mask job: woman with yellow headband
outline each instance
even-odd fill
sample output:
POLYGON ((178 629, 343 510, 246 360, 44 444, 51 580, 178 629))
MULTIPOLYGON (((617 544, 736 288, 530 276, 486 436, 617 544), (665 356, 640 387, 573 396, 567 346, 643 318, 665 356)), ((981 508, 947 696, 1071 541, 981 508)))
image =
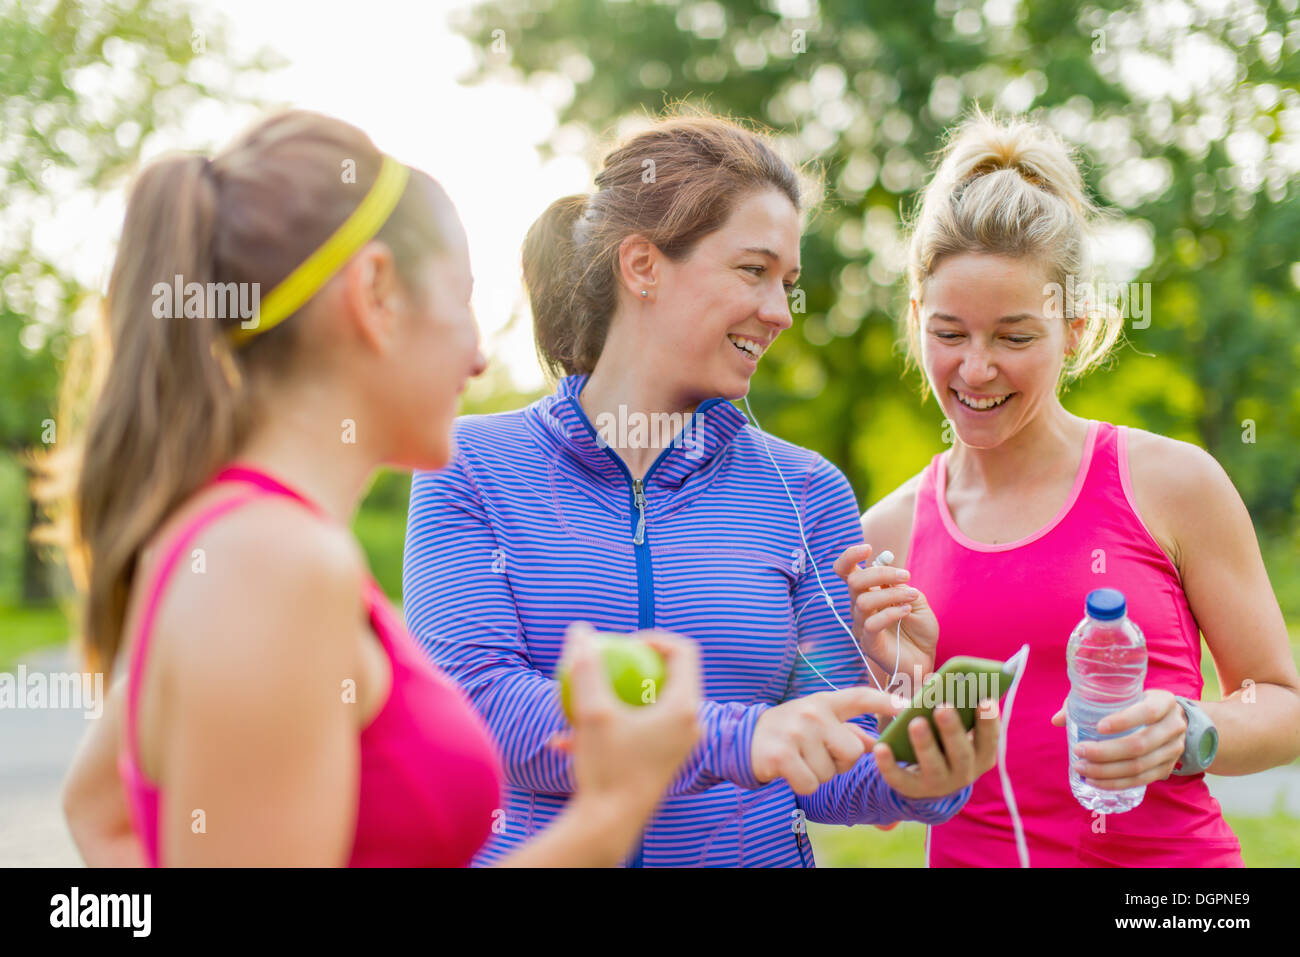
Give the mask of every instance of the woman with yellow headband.
MULTIPOLYGON (((449 462, 459 392, 484 366, 469 302, 472 283, 464 233, 449 199, 432 179, 380 154, 364 134, 343 122, 293 111, 259 123, 214 159, 174 155, 146 167, 132 190, 107 298, 108 368, 71 470, 71 556, 84 586, 86 656, 115 679, 105 718, 87 735, 64 790, 69 826, 88 863, 126 865, 463 865, 500 818, 500 767, 492 739, 456 686, 424 659, 372 581, 348 525, 370 477, 380 464, 436 469, 449 462), (226 306, 256 302, 250 315, 226 306)), ((588 633, 571 635, 575 726, 570 748, 578 769, 579 797, 568 814, 508 860, 513 864, 608 864, 621 859, 697 736, 698 675, 692 644, 658 632, 648 638, 666 657, 670 676, 655 708, 634 710, 617 703, 601 675, 588 633)))

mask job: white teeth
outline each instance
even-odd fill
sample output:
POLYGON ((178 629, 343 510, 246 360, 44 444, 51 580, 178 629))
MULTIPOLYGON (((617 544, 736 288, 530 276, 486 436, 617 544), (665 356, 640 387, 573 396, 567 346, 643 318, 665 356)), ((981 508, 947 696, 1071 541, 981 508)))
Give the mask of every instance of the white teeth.
POLYGON ((763 347, 758 343, 752 340, 728 334, 728 339, 739 349, 747 353, 756 359, 760 357, 763 351, 763 347))
POLYGON ((976 410, 985 410, 993 408, 1000 405, 1010 398, 1010 393, 999 398, 974 399, 956 391, 957 397, 962 404, 976 410))

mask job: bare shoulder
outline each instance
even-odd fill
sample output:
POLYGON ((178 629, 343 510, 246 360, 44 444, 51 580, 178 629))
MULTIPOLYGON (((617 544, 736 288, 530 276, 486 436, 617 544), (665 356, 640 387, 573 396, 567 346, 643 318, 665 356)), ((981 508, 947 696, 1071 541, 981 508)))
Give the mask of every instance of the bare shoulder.
POLYGON ((303 667, 302 657, 342 661, 352 654, 365 577, 365 559, 348 530, 282 498, 265 498, 239 507, 202 531, 174 571, 158 619, 160 630, 171 638, 168 659, 183 666, 178 673, 214 676, 225 669, 303 667))
POLYGON ((1133 427, 1127 427, 1130 476, 1135 492, 1154 500, 1182 500, 1236 491, 1230 479, 1221 465, 1210 453, 1196 445, 1133 427))
POLYGON ((1127 430, 1130 481, 1138 514, 1178 568, 1182 569, 1182 548, 1192 527, 1203 527, 1217 518, 1225 520, 1244 506, 1231 480, 1219 462, 1207 451, 1193 444, 1129 426, 1127 430))
POLYGON ((910 541, 915 504, 924 470, 922 470, 868 508, 863 514, 861 520, 865 541, 873 547, 873 555, 889 548, 895 555, 894 565, 905 566, 910 541))

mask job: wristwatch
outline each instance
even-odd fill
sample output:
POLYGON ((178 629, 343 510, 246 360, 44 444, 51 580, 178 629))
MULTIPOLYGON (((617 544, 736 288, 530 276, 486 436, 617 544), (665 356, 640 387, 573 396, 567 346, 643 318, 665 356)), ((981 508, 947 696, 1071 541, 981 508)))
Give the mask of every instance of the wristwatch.
POLYGON ((1181 757, 1181 767, 1175 769, 1172 773, 1178 775, 1193 775, 1203 773, 1213 762, 1217 753, 1219 737, 1214 723, 1196 702, 1181 696, 1175 696, 1186 714, 1187 722, 1184 751, 1181 757))

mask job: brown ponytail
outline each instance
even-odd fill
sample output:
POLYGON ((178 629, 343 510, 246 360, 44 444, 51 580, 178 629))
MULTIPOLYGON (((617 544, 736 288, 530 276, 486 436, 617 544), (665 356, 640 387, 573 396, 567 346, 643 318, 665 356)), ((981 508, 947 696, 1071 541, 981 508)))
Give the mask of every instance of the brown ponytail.
MULTIPOLYGON (((89 392, 98 394, 81 440, 48 461, 43 499, 72 491, 64 519, 70 566, 85 595, 84 632, 86 656, 96 669, 110 670, 122 639, 123 621, 141 549, 168 516, 234 454, 262 406, 259 398, 282 370, 299 359, 307 315, 296 315, 233 351, 226 332, 243 318, 239 313, 186 317, 180 301, 158 310, 163 287, 175 284, 255 284, 262 297, 322 243, 352 212, 378 174, 382 156, 361 130, 319 114, 291 110, 262 121, 211 160, 186 154, 158 159, 141 171, 131 191, 104 311, 107 342, 97 355, 89 392)), ((438 185, 422 173, 411 176, 401 202, 377 237, 388 243, 405 282, 414 283, 417 262, 439 249, 433 200, 438 185)), ((69 365, 64 420, 76 423, 79 391, 71 379, 83 373, 69 365)))
POLYGON ((577 194, 554 201, 530 228, 525 238, 522 255, 524 278, 534 320, 534 339, 539 356, 551 374, 564 374, 588 366, 587 357, 598 356, 604 342, 608 324, 598 319, 603 291, 594 283, 597 301, 591 302, 587 283, 576 282, 574 229, 588 202, 588 195, 577 194))
POLYGON ((635 233, 644 236, 675 262, 687 258, 698 241, 723 225, 737 204, 755 190, 774 188, 786 195, 797 210, 802 210, 800 174, 776 153, 764 134, 700 109, 664 117, 609 152, 595 181, 595 194, 569 196, 554 202, 530 228, 523 246, 523 272, 534 320, 535 343, 543 366, 554 375, 592 372, 602 349, 617 302, 618 250, 624 238, 635 233))

